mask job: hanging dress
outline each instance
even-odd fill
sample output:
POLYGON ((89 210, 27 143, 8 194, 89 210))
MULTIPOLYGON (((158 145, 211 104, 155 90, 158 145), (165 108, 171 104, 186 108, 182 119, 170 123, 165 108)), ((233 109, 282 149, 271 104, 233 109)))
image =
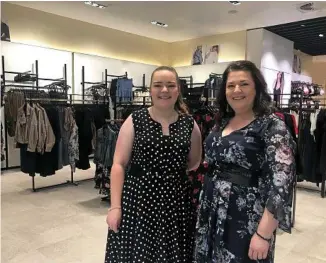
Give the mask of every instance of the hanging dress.
POLYGON ((169 135, 163 135, 161 124, 152 119, 147 108, 132 112, 133 125, 135 132, 131 161, 125 176, 122 197, 122 219, 118 234, 109 229, 105 259, 105 263, 130 263, 134 262, 149 263, 187 263, 192 262, 194 247, 194 238, 196 217, 195 208, 191 199, 192 188, 186 172, 191 143, 191 136, 194 124, 192 116, 180 115, 177 121, 170 125, 169 135))
POLYGON ((257 229, 265 208, 269 210, 279 222, 279 227, 286 232, 291 232, 291 212, 293 185, 295 170, 294 152, 295 144, 283 121, 274 115, 258 117, 247 126, 222 137, 222 132, 228 121, 223 121, 220 129, 212 132, 205 141, 206 160, 208 164, 208 171, 205 175, 203 190, 201 194, 199 212, 196 228, 196 236, 195 263, 247 263, 251 262, 268 263, 274 263, 275 238, 272 239, 268 256, 265 260, 251 261, 248 256, 250 242, 253 235, 257 229))

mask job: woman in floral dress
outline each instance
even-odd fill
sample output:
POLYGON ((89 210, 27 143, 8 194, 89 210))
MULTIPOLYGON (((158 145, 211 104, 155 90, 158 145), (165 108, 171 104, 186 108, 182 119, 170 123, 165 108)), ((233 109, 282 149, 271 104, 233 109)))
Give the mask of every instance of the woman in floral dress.
POLYGON ((284 122, 272 113, 271 98, 267 92, 266 83, 261 73, 254 64, 248 61, 239 61, 230 64, 223 75, 223 86, 218 97, 219 119, 216 126, 205 141, 205 152, 208 165, 208 171, 205 175, 204 184, 200 199, 200 205, 197 226, 195 257, 197 263, 247 263, 251 262, 268 263, 274 263, 275 235, 277 227, 287 232, 291 232, 291 211, 293 184, 295 173, 294 150, 296 146, 284 122))

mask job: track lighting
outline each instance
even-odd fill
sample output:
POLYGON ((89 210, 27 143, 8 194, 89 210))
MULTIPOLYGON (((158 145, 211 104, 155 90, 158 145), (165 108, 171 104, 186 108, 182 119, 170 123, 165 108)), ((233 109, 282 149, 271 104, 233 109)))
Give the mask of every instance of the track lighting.
POLYGON ((84 3, 87 5, 89 5, 93 7, 96 7, 102 9, 106 8, 106 6, 102 5, 92 1, 85 1, 84 3))

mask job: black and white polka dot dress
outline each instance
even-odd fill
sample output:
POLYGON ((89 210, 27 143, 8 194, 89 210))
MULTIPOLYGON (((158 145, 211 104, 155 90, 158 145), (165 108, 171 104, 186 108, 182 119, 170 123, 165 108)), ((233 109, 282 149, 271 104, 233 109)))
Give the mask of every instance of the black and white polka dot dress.
POLYGON ((163 135, 161 125, 152 119, 147 109, 142 109, 132 113, 135 136, 130 167, 126 173, 122 197, 122 219, 121 226, 117 234, 109 230, 105 259, 105 263, 139 262, 146 263, 192 263, 194 244, 195 220, 196 222, 195 208, 191 201, 191 184, 186 173, 187 162, 191 144, 191 135, 194 123, 193 117, 180 115, 178 121, 170 125, 170 135, 163 135))

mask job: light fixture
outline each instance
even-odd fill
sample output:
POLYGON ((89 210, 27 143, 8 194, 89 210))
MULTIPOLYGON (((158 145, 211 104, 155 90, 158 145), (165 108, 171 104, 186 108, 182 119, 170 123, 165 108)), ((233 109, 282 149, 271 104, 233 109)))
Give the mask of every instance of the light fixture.
POLYGON ((233 5, 238 5, 242 4, 238 1, 229 1, 229 3, 231 3, 233 5))
POLYGON ((92 1, 85 1, 84 3, 87 5, 89 5, 93 7, 96 7, 102 9, 106 8, 106 6, 102 5, 92 1))
POLYGON ((151 24, 161 27, 166 27, 164 28, 168 27, 168 25, 164 23, 156 21, 151 21, 151 24))
POLYGON ((302 23, 301 27, 305 27, 304 23, 303 25, 302 23))
POLYGON ((319 34, 319 37, 324 37, 324 35, 323 34, 319 34))

